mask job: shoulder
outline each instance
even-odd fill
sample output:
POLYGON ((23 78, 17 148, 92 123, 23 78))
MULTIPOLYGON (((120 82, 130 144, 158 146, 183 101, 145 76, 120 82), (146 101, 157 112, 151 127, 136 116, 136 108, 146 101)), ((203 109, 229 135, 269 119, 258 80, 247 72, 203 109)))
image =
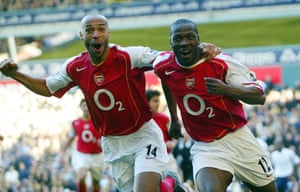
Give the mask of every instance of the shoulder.
POLYGON ((139 55, 145 53, 150 53, 158 55, 159 51, 151 49, 151 48, 144 46, 128 46, 124 47, 117 44, 111 44, 109 45, 110 49, 112 49, 120 53, 126 53, 132 56, 137 55, 139 55))
POLYGON ((68 64, 72 63, 81 62, 81 61, 86 59, 89 58, 88 52, 84 51, 77 55, 69 58, 70 59, 67 59, 65 63, 69 63, 68 64))
POLYGON ((80 125, 83 120, 81 118, 77 118, 79 119, 76 119, 72 121, 72 125, 75 127, 79 125, 80 125))
POLYGON ((172 51, 164 51, 166 52, 161 52, 156 58, 153 63, 153 65, 154 69, 158 69, 163 66, 170 61, 173 61, 171 60, 175 59, 174 54, 172 51))
POLYGON ((87 62, 83 62, 88 60, 89 62, 89 57, 88 52, 81 52, 81 53, 66 60, 63 66, 64 67, 69 70, 70 69, 81 64, 81 65, 86 63, 87 62))
POLYGON ((224 62, 224 63, 228 65, 228 68, 234 68, 249 69, 239 61, 235 59, 229 55, 223 54, 218 54, 220 55, 216 56, 216 60, 220 60, 224 62))

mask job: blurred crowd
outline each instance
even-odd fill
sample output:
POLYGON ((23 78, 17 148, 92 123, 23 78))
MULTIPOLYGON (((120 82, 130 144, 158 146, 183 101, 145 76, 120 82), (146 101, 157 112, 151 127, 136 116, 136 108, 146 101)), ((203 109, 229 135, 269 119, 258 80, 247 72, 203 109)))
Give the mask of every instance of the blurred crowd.
MULTIPOLYGON (((0 84, 0 135, 4 136, 0 140, 0 192, 12 191, 31 192, 48 191, 57 192, 69 190, 70 191, 76 191, 76 177, 70 164, 71 148, 66 157, 69 160, 62 162, 58 161, 58 157, 61 147, 70 128, 70 122, 81 115, 78 104, 83 95, 76 88, 60 99, 53 97, 47 98, 33 94, 21 85, 17 84, 0 84)), ((278 140, 287 148, 295 152, 296 157, 300 155, 300 81, 294 87, 290 88, 269 85, 267 100, 267 104, 260 106, 251 106, 245 105, 249 121, 249 126, 258 139, 265 143, 270 155, 276 150, 276 144, 278 140)), ((189 153, 189 149, 193 141, 185 134, 184 138, 179 139, 176 146, 173 150, 174 155, 180 168, 182 180, 187 184, 191 192, 193 188, 193 182, 191 164, 189 153)), ((107 192, 116 191, 108 172, 103 177, 99 182, 107 192)), ((294 165, 292 174, 294 191, 298 191, 298 186, 300 179, 300 169, 299 162, 294 165)), ((166 110, 166 106, 162 106, 162 110, 166 110)))
POLYGON ((99 3, 105 4, 131 2, 135 0, 42 0, 44 1, 38 0, 1 0, 0 3, 0 11, 11 11, 28 9, 43 8, 63 8, 73 6, 82 6, 97 4, 101 4, 99 3))

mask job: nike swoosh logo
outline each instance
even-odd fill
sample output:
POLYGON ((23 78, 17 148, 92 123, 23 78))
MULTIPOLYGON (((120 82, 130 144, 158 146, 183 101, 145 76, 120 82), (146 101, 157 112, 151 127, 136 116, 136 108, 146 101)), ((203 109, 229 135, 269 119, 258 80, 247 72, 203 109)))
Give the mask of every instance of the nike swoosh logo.
POLYGON ((169 75, 175 72, 177 70, 174 70, 170 71, 165 71, 165 75, 169 75))
POLYGON ((76 72, 78 72, 82 71, 88 67, 80 67, 82 68, 77 67, 76 70, 76 72))

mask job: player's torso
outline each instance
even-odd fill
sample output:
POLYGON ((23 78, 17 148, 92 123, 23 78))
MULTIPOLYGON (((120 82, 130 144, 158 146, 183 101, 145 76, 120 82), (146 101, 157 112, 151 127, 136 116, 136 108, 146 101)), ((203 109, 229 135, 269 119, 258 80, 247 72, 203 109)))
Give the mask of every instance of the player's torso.
POLYGON ((206 89, 204 77, 218 78, 224 82, 228 68, 226 63, 215 59, 210 61, 201 63, 191 69, 185 69, 179 66, 174 59, 170 59, 155 66, 155 68, 162 80, 169 88, 174 96, 182 114, 183 121, 187 130, 194 139, 205 140, 209 140, 212 138, 217 138, 224 134, 224 130, 228 131, 233 130, 239 127, 242 121, 244 125, 244 121, 240 113, 242 110, 241 106, 236 113, 237 117, 232 110, 237 107, 235 105, 242 105, 238 102, 219 95, 209 94, 206 89))
POLYGON ((118 52, 112 49, 107 60, 99 66, 93 66, 88 60, 82 63, 78 63, 76 67, 72 67, 71 73, 75 74, 76 83, 82 90, 87 100, 87 103, 91 111, 91 115, 95 123, 96 127, 100 127, 103 135, 113 134, 116 135, 121 135, 131 131, 139 125, 144 117, 142 115, 142 110, 148 112, 151 117, 151 113, 145 100, 141 99, 144 95, 145 80, 143 72, 138 69, 131 69, 131 67, 129 55, 124 52, 118 52))
POLYGON ((90 120, 84 120, 80 118, 72 122, 73 127, 75 130, 77 137, 77 150, 83 153, 99 153, 102 151, 100 145, 101 136, 100 134, 95 128, 90 120))

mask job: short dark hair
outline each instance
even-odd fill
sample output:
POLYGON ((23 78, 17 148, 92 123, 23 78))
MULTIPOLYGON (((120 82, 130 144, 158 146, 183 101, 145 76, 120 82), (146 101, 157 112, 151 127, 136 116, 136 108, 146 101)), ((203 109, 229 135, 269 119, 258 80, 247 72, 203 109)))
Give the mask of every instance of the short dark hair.
POLYGON ((189 24, 193 25, 196 33, 198 34, 198 30, 197 26, 195 22, 189 19, 183 18, 181 18, 176 20, 171 24, 170 29, 170 35, 172 32, 173 27, 177 26, 178 25, 185 24, 189 24))
POLYGON ((149 102, 153 97, 158 96, 162 95, 161 94, 161 92, 157 90, 148 89, 147 91, 146 89, 146 97, 149 102))

